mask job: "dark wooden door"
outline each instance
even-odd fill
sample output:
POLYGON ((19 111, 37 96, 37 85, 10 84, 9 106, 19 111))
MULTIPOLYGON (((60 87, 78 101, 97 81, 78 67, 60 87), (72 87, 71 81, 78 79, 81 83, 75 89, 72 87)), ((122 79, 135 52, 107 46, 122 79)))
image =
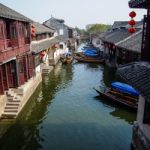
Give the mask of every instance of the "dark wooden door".
POLYGON ((2 70, 2 75, 3 79, 2 80, 4 88, 4 90, 8 90, 9 89, 8 82, 8 77, 7 68, 6 64, 5 64, 1 66, 2 70))
POLYGON ((17 57, 17 62, 18 66, 17 64, 18 68, 18 75, 19 77, 18 78, 19 86, 24 84, 25 82, 24 70, 24 66, 23 63, 24 65, 23 61, 23 57, 17 57))
POLYGON ((9 61, 11 62, 7 63, 7 67, 8 79, 8 83, 10 88, 14 88, 17 87, 17 80, 16 71, 15 60, 12 60, 14 61, 9 61))
POLYGON ((24 73, 25 81, 28 81, 29 77, 29 72, 28 68, 29 64, 28 66, 28 60, 27 55, 25 56, 23 56, 23 61, 24 69, 24 73))
POLYGON ((34 76, 35 75, 34 62, 33 55, 29 54, 31 55, 28 55, 28 59, 29 65, 28 64, 29 69, 28 67, 29 70, 29 76, 30 78, 34 76))

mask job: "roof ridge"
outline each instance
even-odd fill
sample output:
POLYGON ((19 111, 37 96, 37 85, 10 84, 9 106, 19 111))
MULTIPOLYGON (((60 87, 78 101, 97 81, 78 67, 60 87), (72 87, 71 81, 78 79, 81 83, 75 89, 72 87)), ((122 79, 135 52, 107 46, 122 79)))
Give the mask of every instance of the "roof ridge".
POLYGON ((118 45, 128 40, 133 37, 142 32, 142 29, 140 30, 134 34, 133 34, 130 36, 114 44, 117 45, 118 45))

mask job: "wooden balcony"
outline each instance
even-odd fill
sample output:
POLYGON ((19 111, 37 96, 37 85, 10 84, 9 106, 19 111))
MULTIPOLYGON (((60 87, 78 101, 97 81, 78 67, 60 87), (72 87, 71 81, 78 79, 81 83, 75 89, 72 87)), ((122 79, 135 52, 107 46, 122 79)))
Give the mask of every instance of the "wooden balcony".
POLYGON ((7 39, 6 42, 6 47, 9 48, 13 48, 18 47, 18 39, 17 38, 12 40, 11 39, 7 39))

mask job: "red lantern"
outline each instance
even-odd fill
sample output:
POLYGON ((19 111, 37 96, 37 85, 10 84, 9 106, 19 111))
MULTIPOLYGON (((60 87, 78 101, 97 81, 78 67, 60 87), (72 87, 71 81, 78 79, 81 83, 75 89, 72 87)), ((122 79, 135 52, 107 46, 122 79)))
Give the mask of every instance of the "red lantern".
POLYGON ((31 28, 31 36, 34 37, 36 36, 35 29, 35 27, 32 23, 31 28))
POLYGON ((129 16, 132 18, 134 18, 136 15, 137 14, 133 11, 129 13, 129 16))
POLYGON ((135 33, 135 28, 132 27, 128 29, 128 32, 131 33, 135 33))
POLYGON ((136 25, 135 24, 135 21, 133 19, 129 21, 128 24, 132 26, 136 25))

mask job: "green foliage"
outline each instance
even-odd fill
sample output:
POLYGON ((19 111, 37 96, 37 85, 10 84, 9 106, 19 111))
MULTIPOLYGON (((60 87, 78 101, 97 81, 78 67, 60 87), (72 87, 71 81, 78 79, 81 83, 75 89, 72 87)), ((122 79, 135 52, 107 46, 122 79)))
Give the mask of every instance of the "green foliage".
POLYGON ((91 33, 100 32, 104 32, 108 30, 111 26, 112 25, 100 24, 94 24, 90 26, 87 30, 78 28, 79 27, 75 27, 75 29, 78 33, 79 34, 85 36, 87 36, 91 33))
POLYGON ((79 27, 75 27, 75 30, 81 35, 87 35, 88 34, 86 30, 78 28, 79 27))
POLYGON ((108 28, 112 27, 110 25, 102 24, 94 24, 88 29, 87 30, 88 33, 95 32, 104 32, 108 30, 108 28))

